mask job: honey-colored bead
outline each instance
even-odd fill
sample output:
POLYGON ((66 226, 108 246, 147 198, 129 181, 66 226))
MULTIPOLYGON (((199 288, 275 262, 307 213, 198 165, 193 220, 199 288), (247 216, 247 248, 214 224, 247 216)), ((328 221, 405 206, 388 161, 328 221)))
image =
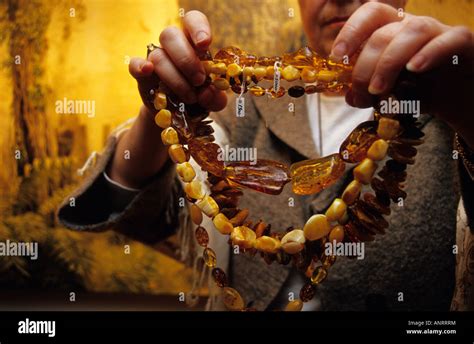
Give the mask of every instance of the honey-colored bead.
POLYGON ((225 63, 220 62, 213 65, 211 69, 211 72, 217 75, 225 75, 227 70, 227 65, 226 67, 225 63))
POLYGON ((191 219, 194 224, 199 225, 202 223, 203 217, 202 212, 197 205, 193 204, 190 207, 190 215, 191 219))
POLYGON ((256 67, 255 69, 254 67, 253 73, 254 75, 257 79, 259 81, 265 77, 267 72, 265 67, 256 67))
POLYGON ((280 248, 281 244, 279 240, 278 239, 267 236, 262 236, 258 238, 257 238, 254 245, 255 248, 260 251, 273 254, 278 252, 280 248))
POLYGON ((294 312, 298 312, 302 310, 304 304, 303 303, 301 300, 297 299, 298 300, 291 301, 287 304, 284 310, 285 311, 294 312))
POLYGON ((222 78, 216 78, 213 82, 213 84, 217 89, 226 91, 225 90, 229 89, 230 85, 228 81, 226 79, 222 78))
POLYGON ((327 210, 325 214, 326 216, 328 221, 337 221, 343 216, 346 211, 347 207, 346 203, 341 199, 340 198, 336 198, 327 210))
POLYGON ((314 68, 304 67, 301 73, 301 79, 306 83, 314 83, 317 79, 317 74, 314 68))
POLYGON ((209 75, 211 72, 212 74, 212 69, 214 65, 214 62, 212 61, 202 61, 202 65, 204 69, 206 74, 209 75))
POLYGON ((167 106, 167 101, 166 94, 162 93, 162 92, 155 93, 155 94, 153 102, 155 109, 158 110, 165 109, 167 106))
POLYGON ((173 162, 178 163, 183 163, 189 160, 190 156, 189 157, 189 152, 180 144, 174 144, 169 147, 168 151, 169 155, 173 162))
POLYGON ((266 91, 265 89, 259 86, 251 86, 249 90, 252 94, 258 97, 265 95, 266 91))
POLYGON ((170 111, 166 109, 161 109, 155 116, 154 120, 155 120, 156 125, 164 129, 169 127, 171 126, 171 122, 172 116, 170 111))
POLYGON ((242 68, 237 64, 235 63, 231 63, 233 64, 229 64, 227 68, 227 75, 230 77, 235 77, 239 75, 242 71, 242 68))
POLYGON ((281 243, 282 248, 286 253, 291 254, 295 254, 303 250, 306 241, 304 231, 300 229, 294 229, 283 236, 281 243))
POLYGON ((344 231, 343 226, 339 225, 338 225, 334 227, 333 227, 329 235, 329 242, 331 243, 334 241, 336 241, 336 243, 342 242, 344 238, 344 231))
POLYGON ((362 185, 358 180, 353 180, 352 182, 348 184, 344 191, 342 195, 342 200, 348 205, 352 205, 359 197, 361 191, 362 185))
POLYGON ((246 249, 252 248, 255 242, 256 238, 256 233, 252 230, 249 228, 245 226, 239 226, 234 228, 233 229, 233 230, 230 237, 233 244, 246 249))
POLYGON ((282 71, 281 76, 286 80, 290 82, 293 81, 298 80, 300 77, 300 73, 298 69, 290 65, 287 65, 282 71))
POLYGON ((232 222, 231 224, 229 220, 223 213, 219 213, 213 218, 213 222, 216 229, 222 234, 231 234, 233 227, 232 222))
POLYGON ((186 184, 185 185, 184 190, 188 197, 194 199, 202 199, 205 195, 204 187, 203 186, 202 182, 197 179, 196 179, 191 182, 186 184))
POLYGON ((396 137, 398 134, 400 130, 400 125, 399 121, 392 119, 384 117, 381 117, 378 124, 377 133, 379 137, 385 140, 390 140, 396 137))
POLYGON ((334 71, 328 70, 322 70, 318 72, 317 76, 317 80, 321 82, 331 82, 336 80, 338 76, 338 73, 334 71))
POLYGON ((340 157, 339 154, 335 154, 317 159, 305 160, 292 164, 290 168, 290 172, 293 192, 299 195, 306 195, 316 193, 333 184, 343 175, 345 168, 345 164, 340 157))
POLYGON ((222 298, 223 302, 227 309, 231 310, 232 311, 239 311, 241 310, 246 306, 242 297, 238 292, 238 291, 230 287, 224 287, 222 290, 222 298))
POLYGON ((370 159, 366 158, 357 166, 353 169, 354 178, 363 184, 368 184, 370 183, 375 172, 377 168, 377 164, 373 161, 370 159))
POLYGON ((317 214, 310 217, 305 224, 303 229, 306 240, 313 241, 319 239, 325 236, 330 232, 331 228, 329 223, 325 215, 317 214))
POLYGON ((217 257, 214 251, 210 248, 206 248, 203 252, 203 258, 206 265, 211 268, 215 268, 217 264, 217 257))
POLYGON ((203 213, 212 218, 212 217, 216 216, 219 212, 219 207, 215 200, 214 200, 211 196, 207 195, 200 200, 195 204, 201 209, 203 213))
POLYGON ((314 271, 311 277, 311 283, 315 285, 319 284, 326 279, 327 275, 327 270, 322 266, 318 266, 314 271))
POLYGON ((207 247, 207 246, 209 242, 209 236, 205 228, 200 226, 198 226, 195 231, 195 238, 198 244, 203 247, 207 247))
POLYGON ((243 74, 245 77, 249 77, 253 76, 254 70, 254 68, 249 66, 247 66, 243 68, 243 74))
POLYGON ((172 127, 168 127, 161 132, 161 138, 164 145, 168 145, 177 144, 179 143, 179 139, 177 131, 173 128, 172 127))
POLYGON ((190 182, 195 178, 196 174, 194 169, 190 163, 189 162, 185 162, 177 165, 176 168, 177 172, 183 182, 190 182))
POLYGON ((273 79, 275 71, 274 66, 268 66, 266 69, 266 71, 265 78, 268 79, 273 79))
POLYGON ((377 161, 384 159, 387 153, 389 145, 388 144, 384 139, 380 139, 376 141, 370 146, 370 147, 367 152, 367 157, 372 160, 377 161))

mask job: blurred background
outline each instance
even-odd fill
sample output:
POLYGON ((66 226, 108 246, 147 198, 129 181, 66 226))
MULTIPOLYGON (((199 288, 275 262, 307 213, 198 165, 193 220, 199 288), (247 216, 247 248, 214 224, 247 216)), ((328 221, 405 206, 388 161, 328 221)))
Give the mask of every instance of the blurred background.
MULTIPOLYGON (((175 300, 178 292, 189 290, 192 272, 180 263, 152 249, 111 232, 97 234, 72 232, 55 224, 54 212, 59 203, 80 180, 76 172, 92 151, 100 151, 107 136, 114 127, 137 114, 140 103, 134 80, 128 74, 128 61, 132 56, 145 56, 147 43, 158 42, 159 32, 168 25, 180 25, 180 16, 188 10, 199 9, 209 17, 213 31, 213 52, 226 45, 236 45, 250 52, 262 55, 274 55, 293 50, 304 44, 296 0, 141 0, 0 0, 0 240, 35 241, 39 243, 39 259, 35 261, 22 257, 0 257, 0 308, 11 308, 18 304, 20 293, 26 308, 41 305, 40 300, 65 299, 65 295, 71 291, 89 296, 90 308, 104 300, 103 307, 133 308, 138 306, 157 308, 162 299, 144 300, 132 295, 160 295, 175 300), (56 101, 69 100, 85 100, 95 102, 95 115, 57 113, 56 101), (124 244, 132 245, 132 254, 124 255, 124 244), (126 298, 120 296, 118 304, 113 295, 129 295, 130 304, 126 306, 126 298)), ((432 16, 447 24, 468 26, 474 31, 474 0, 408 0, 407 12, 432 16)))

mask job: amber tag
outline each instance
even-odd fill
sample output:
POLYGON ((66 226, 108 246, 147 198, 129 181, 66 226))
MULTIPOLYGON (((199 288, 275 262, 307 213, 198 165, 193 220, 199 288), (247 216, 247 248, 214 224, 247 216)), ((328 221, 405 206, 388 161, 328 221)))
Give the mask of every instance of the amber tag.
POLYGON ((280 83, 281 73, 280 71, 281 63, 280 61, 276 61, 274 65, 274 73, 273 86, 273 90, 276 94, 279 91, 280 87, 280 83))
POLYGON ((245 98, 241 96, 239 96, 236 100, 236 116, 239 117, 244 117, 245 115, 245 98))

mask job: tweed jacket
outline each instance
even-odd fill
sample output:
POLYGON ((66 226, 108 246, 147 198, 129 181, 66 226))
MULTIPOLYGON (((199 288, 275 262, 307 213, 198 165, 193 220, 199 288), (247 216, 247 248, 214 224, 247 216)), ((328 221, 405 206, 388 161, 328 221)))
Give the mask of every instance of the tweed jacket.
MULTIPOLYGON (((455 256, 453 252, 456 230, 456 213, 460 199, 457 166, 452 157, 452 131, 442 121, 423 114, 420 118, 425 134, 425 143, 419 147, 415 165, 409 166, 406 188, 408 196, 403 205, 392 204, 392 214, 386 218, 390 224, 386 234, 365 245, 365 258, 361 260, 339 257, 324 283, 318 286, 317 294, 321 301, 321 310, 448 310, 452 299, 455 277, 455 256)), ((76 203, 74 209, 65 202, 58 211, 59 220, 65 225, 76 230, 95 231, 113 229, 154 247, 177 230, 179 209, 177 199, 183 192, 171 164, 162 169, 151 184, 139 193, 128 205, 118 205, 107 199, 102 173, 114 152, 116 139, 111 137, 92 171, 75 193, 76 203)), ((310 130, 305 97, 295 99, 287 97, 274 101, 265 97, 256 98, 245 95, 246 113, 244 118, 235 117, 235 99, 230 98, 228 108, 211 116, 226 133, 229 145, 233 147, 257 147, 258 159, 273 159, 289 165, 299 160, 318 157, 310 130), (294 103, 294 113, 289 112, 288 102, 294 103)), ((248 190, 241 199, 240 208, 251 208, 251 220, 261 219, 272 224, 272 230, 282 231, 291 226, 300 229, 311 214, 324 212, 334 197, 340 194, 351 178, 352 170, 348 167, 343 178, 320 193, 309 196, 296 196, 288 185, 279 196, 271 196, 248 190)), ((245 300, 260 310, 272 308, 290 273, 292 266, 266 265, 258 255, 254 257, 243 254, 231 254, 229 272, 232 285, 241 292, 245 300)))

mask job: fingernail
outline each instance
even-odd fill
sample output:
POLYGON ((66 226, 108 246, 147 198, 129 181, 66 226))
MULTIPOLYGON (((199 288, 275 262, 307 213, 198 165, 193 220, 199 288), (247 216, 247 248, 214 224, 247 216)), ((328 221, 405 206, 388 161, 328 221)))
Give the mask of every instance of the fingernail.
POLYGON ((347 44, 344 42, 340 42, 334 47, 330 55, 331 58, 335 60, 342 60, 342 59, 347 52, 347 44))
POLYGON ((382 93, 384 89, 385 85, 383 77, 381 75, 377 75, 373 77, 372 81, 371 81, 368 89, 369 93, 374 94, 372 95, 377 95, 382 93))
POLYGON ((198 44, 204 41, 208 38, 208 34, 207 33, 203 31, 199 31, 195 36, 195 44, 198 44))
POLYGON ((204 73, 200 72, 199 72, 195 74, 192 81, 194 86, 199 86, 203 84, 206 78, 206 75, 204 73))
POLYGON ((425 56, 421 55, 417 55, 411 59, 407 64, 406 66, 407 70, 411 71, 412 72, 416 72, 422 70, 426 63, 426 59, 425 56))

